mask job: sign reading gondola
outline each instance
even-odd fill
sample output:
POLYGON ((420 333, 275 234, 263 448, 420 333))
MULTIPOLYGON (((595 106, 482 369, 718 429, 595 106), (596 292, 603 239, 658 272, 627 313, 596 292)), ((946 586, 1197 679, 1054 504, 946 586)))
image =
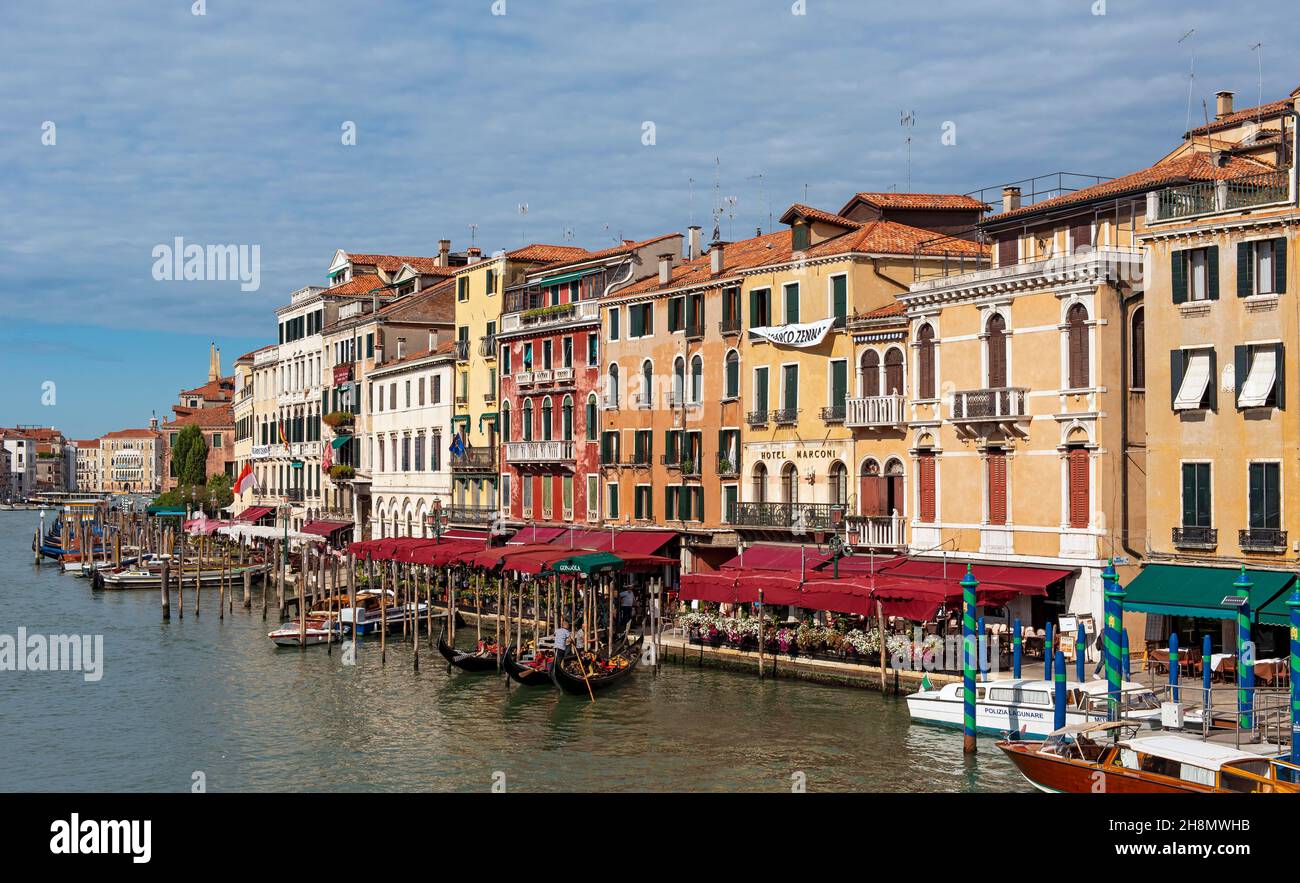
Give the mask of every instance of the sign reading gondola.
POLYGON ((806 348, 820 345, 835 322, 834 317, 811 323, 789 324, 782 326, 769 326, 751 327, 750 332, 780 346, 806 348))

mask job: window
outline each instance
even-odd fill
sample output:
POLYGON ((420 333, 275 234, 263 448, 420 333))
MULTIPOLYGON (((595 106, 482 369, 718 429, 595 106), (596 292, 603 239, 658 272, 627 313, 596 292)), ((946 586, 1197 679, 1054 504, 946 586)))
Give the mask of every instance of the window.
POLYGON ((1237 243, 1237 296, 1269 295, 1286 293, 1286 238, 1237 243))
POLYGON ((690 389, 692 402, 697 404, 702 402, 703 395, 702 382, 703 373, 702 362, 702 358, 698 353, 692 358, 691 365, 691 385, 690 389))
POLYGON ((685 324, 684 318, 685 312, 685 297, 673 297, 668 300, 668 331, 671 333, 684 330, 685 324))
POLYGON ((534 481, 532 476, 524 476, 522 479, 522 506, 526 513, 531 514, 531 510, 533 506, 534 481))
POLYGON ((781 472, 781 486, 782 502, 791 505, 798 504, 799 486, 799 478, 797 470, 793 463, 786 463, 781 472))
POLYGON ((496 293, 496 272, 492 269, 487 269, 485 276, 485 290, 488 295, 492 295, 496 293))
POLYGON ((549 397, 544 399, 541 408, 541 436, 543 441, 550 441, 552 438, 553 426, 553 411, 551 399, 549 397))
POLYGON ((806 221, 795 221, 791 227, 791 246, 792 250, 798 252, 807 250, 810 242, 810 231, 806 221))
POLYGON ((1000 449, 989 449, 986 456, 987 472, 987 506, 988 510, 987 523, 994 525, 1005 525, 1007 521, 1007 465, 1005 453, 1000 449))
POLYGON ((222 448, 222 435, 219 433, 213 433, 212 436, 212 448, 222 448))
POLYGON ((768 408, 769 367, 761 366, 754 369, 753 411, 764 415, 768 408))
POLYGON ((442 378, 440 375, 435 375, 432 379, 432 384, 431 403, 436 405, 441 403, 442 399, 442 386, 441 382, 442 378))
POLYGON ((607 502, 606 517, 611 520, 617 520, 619 516, 619 487, 617 483, 610 483, 607 487, 607 502))
POLYGON ((409 472, 411 468, 410 464, 411 444, 411 440, 409 436, 403 436, 401 440, 401 468, 403 472, 409 472))
POLYGON ((610 307, 609 312, 608 335, 609 340, 616 341, 620 339, 620 307, 610 307))
POLYGON ((533 364, 533 345, 530 341, 524 344, 523 355, 523 370, 526 372, 532 370, 533 364))
POLYGON ((1088 450, 1081 446, 1072 446, 1067 450, 1068 498, 1068 523, 1071 528, 1080 529, 1087 528, 1090 523, 1090 456, 1088 450))
POLYGON ((468 277, 464 275, 457 278, 457 300, 462 302, 468 300, 468 277))
POLYGON ((770 289, 763 288, 750 291, 750 327, 765 327, 771 325, 771 314, 770 289))
POLYGON ((599 482, 598 477, 594 474, 587 475, 586 494, 586 500, 587 516, 588 520, 595 520, 599 517, 598 506, 598 490, 599 482))
POLYGON ((1171 374, 1172 408, 1176 411, 1208 409, 1213 410, 1217 408, 1216 385, 1212 380, 1216 373, 1215 365, 1216 361, 1214 349, 1209 348, 1171 351, 1171 374))
POLYGON ((597 437, 597 427, 598 423, 597 412, 597 400, 595 394, 593 393, 588 396, 586 407, 586 439, 589 441, 595 441, 597 437))
POLYGON ((1133 314, 1130 346, 1131 354, 1131 379, 1130 384, 1133 389, 1145 389, 1145 346, 1144 307, 1139 307, 1133 314))
POLYGON ((796 364, 782 366, 783 387, 782 392, 782 409, 788 412, 798 411, 798 391, 799 366, 796 364))
POLYGON ((904 388, 903 365, 903 355, 902 350, 896 347, 892 347, 885 353, 885 395, 901 395, 904 388))
POLYGON ((1280 465, 1275 462, 1251 462, 1249 466, 1249 526, 1251 530, 1280 530, 1280 480, 1279 475, 1280 465))
POLYGON ((653 404, 652 392, 653 388, 653 367, 651 361, 647 359, 643 361, 641 373, 641 389, 639 403, 643 408, 650 408, 653 404))
POLYGON ((999 267, 1009 267, 1015 265, 1018 261, 1018 254, 1019 240, 1018 235, 1011 233, 998 239, 998 261, 999 267))
POLYGON ((629 305, 629 338, 638 338, 653 335, 653 303, 646 303, 629 305))
POLYGON ((542 496, 542 505, 544 516, 549 518, 553 505, 553 501, 554 477, 550 475, 541 476, 542 496))
POLYGON ((995 313, 988 321, 986 325, 987 373, 987 388, 1004 389, 1007 385, 1007 358, 1006 321, 1002 315, 995 313))
POLYGON ((619 405, 620 392, 619 385, 619 370, 617 364, 614 364, 609 367, 608 376, 608 388, 606 394, 607 399, 606 404, 607 408, 617 409, 619 405))
POLYGON ((511 441, 512 430, 511 423, 510 405, 508 401, 503 401, 501 408, 501 427, 502 441, 507 443, 511 441))
POLYGON ((430 464, 431 470, 436 472, 441 470, 442 446, 442 437, 441 430, 433 430, 431 437, 431 455, 430 464))
POLYGON ((572 519, 572 514, 574 490, 573 475, 564 475, 561 482, 563 515, 566 519, 572 519))
POLYGON ((787 325, 800 322, 800 304, 799 300, 800 288, 799 283, 790 283, 783 286, 784 320, 787 325))
POLYGON ((724 331, 738 327, 740 316, 740 288, 732 286, 725 289, 722 293, 722 322, 724 331))
POLYGON ((617 464, 619 460, 620 435, 618 431, 604 431, 601 436, 601 462, 604 464, 617 464))
POLYGON ((522 441, 531 441, 533 438, 533 407, 531 399, 526 399, 522 407, 521 427, 522 441))
POLYGON ((501 346, 500 362, 502 375, 507 377, 512 374, 511 353, 510 345, 506 344, 501 346))
POLYGON ((831 376, 830 381, 830 394, 829 403, 832 418, 842 419, 845 415, 847 392, 847 360, 840 360, 830 361, 831 376))
POLYGON ((1241 345, 1234 347, 1234 366, 1236 389, 1236 403, 1238 408, 1284 407, 1283 387, 1284 380, 1283 361, 1283 346, 1279 344, 1241 345))
POLYGON ((1087 309, 1081 304, 1074 304, 1067 312, 1068 385, 1072 389, 1082 389, 1090 386, 1089 362, 1089 331, 1087 309))
POLYGON ((763 503, 767 501, 767 468, 762 462, 755 464, 752 475, 752 502, 763 503))
POLYGON ((834 327, 844 328, 847 320, 847 276, 840 275, 831 278, 831 299, 832 315, 834 319, 834 327))
POLYGON ((542 366, 543 370, 550 370, 553 366, 553 343, 550 339, 543 341, 542 348, 542 366))
POLYGON ((589 367, 594 367, 598 365, 599 361, 599 337, 597 333, 593 332, 587 335, 587 363, 589 367))
POLYGON ((919 522, 932 523, 936 521, 936 465, 933 451, 923 451, 919 452, 917 460, 918 476, 919 512, 918 517, 919 522))
POLYGON ((573 368, 573 337, 567 336, 562 339, 562 368, 573 368))
POLYGON ((828 472, 828 488, 831 505, 844 505, 848 498, 848 475, 846 467, 842 462, 836 461, 831 466, 828 472))
POLYGON ((563 401, 562 406, 562 439, 570 442, 573 438, 573 402, 572 397, 566 396, 563 401))
POLYGON ((685 396, 685 361, 683 357, 679 356, 674 359, 673 368, 673 374, 672 397, 671 405, 675 406, 683 403, 685 396))
POLYGON ((1217 300, 1219 296, 1218 246, 1171 252, 1172 295, 1174 304, 1190 302, 1217 300))
POLYGON ((725 485, 722 489, 723 496, 722 499, 723 510, 722 517, 723 522, 730 524, 735 522, 736 512, 738 501, 738 487, 735 485, 725 485))
POLYGON ((918 360, 919 364, 918 397, 924 400, 931 400, 935 398, 935 356, 934 333, 933 327, 929 324, 923 324, 918 331, 918 360))
POLYGON ((648 485, 637 485, 635 489, 634 516, 637 520, 646 520, 653 518, 652 493, 652 487, 648 485))
POLYGON ((1211 507, 1212 500, 1211 479, 1211 463, 1182 463, 1182 527, 1187 528, 1208 528, 1212 526, 1211 507))
POLYGON ((739 372, 740 362, 738 352, 730 349, 725 358, 724 391, 724 399, 734 399, 739 397, 739 372))
POLYGON ((425 462, 424 457, 424 448, 425 438, 423 433, 420 433, 415 436, 414 445, 414 459, 415 471, 423 471, 425 462))

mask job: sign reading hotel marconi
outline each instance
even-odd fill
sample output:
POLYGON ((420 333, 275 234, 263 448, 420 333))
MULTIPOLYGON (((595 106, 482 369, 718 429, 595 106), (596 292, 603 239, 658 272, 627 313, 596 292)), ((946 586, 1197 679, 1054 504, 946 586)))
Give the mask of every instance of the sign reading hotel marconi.
POLYGON ((778 345, 790 347, 805 348, 816 346, 822 342, 835 321, 832 317, 812 323, 765 327, 751 327, 750 332, 778 345))

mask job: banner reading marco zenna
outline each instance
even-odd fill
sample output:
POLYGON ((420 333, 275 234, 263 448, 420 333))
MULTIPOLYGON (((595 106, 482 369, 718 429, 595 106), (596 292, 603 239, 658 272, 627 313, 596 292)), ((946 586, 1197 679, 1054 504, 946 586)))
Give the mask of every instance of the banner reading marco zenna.
POLYGON ((805 348, 819 345, 835 322, 834 317, 811 323, 764 327, 753 327, 749 329, 752 334, 760 336, 772 343, 790 347, 805 348))

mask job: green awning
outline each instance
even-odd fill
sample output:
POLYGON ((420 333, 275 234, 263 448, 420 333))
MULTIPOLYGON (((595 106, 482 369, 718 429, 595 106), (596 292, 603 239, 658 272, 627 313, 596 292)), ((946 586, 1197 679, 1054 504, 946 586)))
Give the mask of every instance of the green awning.
POLYGON ((1287 602, 1295 595, 1294 591, 1288 590, 1280 593, 1273 599, 1265 604, 1258 612, 1258 621, 1263 624, 1286 626, 1290 625, 1290 609, 1287 602))
POLYGON ((593 552, 566 557, 551 564, 550 569, 555 573, 580 575, 587 577, 600 573, 610 572, 622 569, 624 561, 616 555, 606 552, 593 552))
POLYGON ((184 507, 174 507, 149 505, 145 508, 147 514, 160 517, 187 517, 187 512, 184 507))
MULTIPOLYGON (((1234 585, 1240 574, 1240 569, 1154 564, 1148 564, 1126 588, 1125 610, 1157 614, 1231 620, 1236 618, 1238 607, 1229 600, 1236 592, 1234 585)), ((1253 585, 1248 598, 1256 619, 1260 621, 1260 611, 1285 592, 1295 579, 1295 574, 1276 571, 1246 570, 1247 576, 1253 585)))
POLYGON ((488 412, 479 415, 479 428, 481 430, 485 421, 490 422, 495 427, 497 423, 498 416, 497 412, 488 412))
POLYGON ((587 270, 572 272, 542 279, 537 284, 543 287, 554 285, 576 280, 595 273, 599 272, 600 268, 595 268, 587 270))
POLYGON ((340 435, 342 436, 337 436, 332 439, 331 444, 332 448, 336 450, 340 448, 354 437, 350 435, 340 435))

